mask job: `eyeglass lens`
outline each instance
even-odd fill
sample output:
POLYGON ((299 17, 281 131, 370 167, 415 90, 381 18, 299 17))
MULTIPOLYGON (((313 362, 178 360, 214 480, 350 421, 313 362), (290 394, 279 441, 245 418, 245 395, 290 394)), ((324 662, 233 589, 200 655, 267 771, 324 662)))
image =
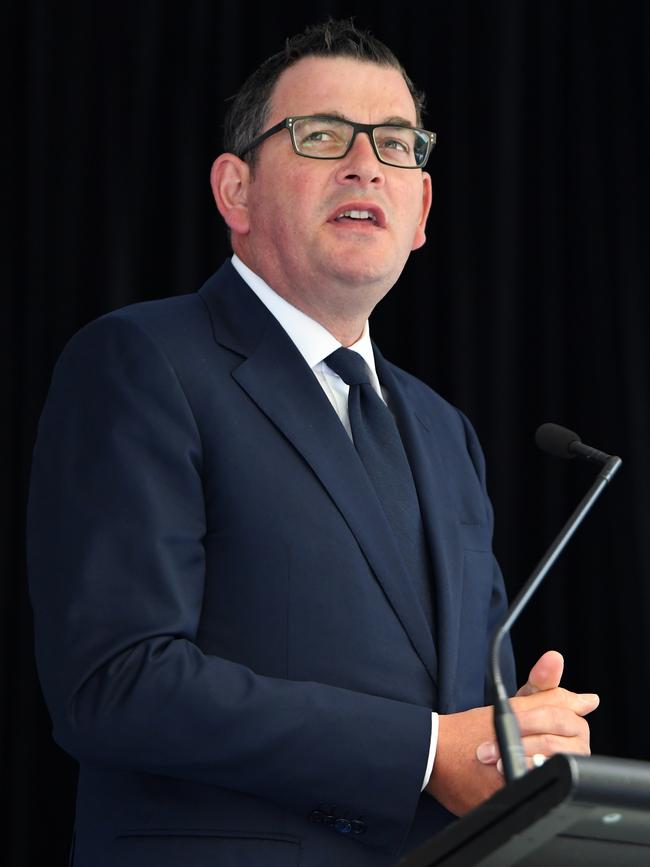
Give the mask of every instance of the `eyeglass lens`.
MULTIPOLYGON (((336 158, 344 155, 354 134, 354 126, 344 121, 311 117, 294 120, 292 131, 295 147, 300 154, 318 158, 336 158)), ((374 142, 381 159, 387 163, 397 166, 421 166, 426 159, 429 143, 429 137, 424 131, 396 126, 377 126, 373 132, 374 142)))

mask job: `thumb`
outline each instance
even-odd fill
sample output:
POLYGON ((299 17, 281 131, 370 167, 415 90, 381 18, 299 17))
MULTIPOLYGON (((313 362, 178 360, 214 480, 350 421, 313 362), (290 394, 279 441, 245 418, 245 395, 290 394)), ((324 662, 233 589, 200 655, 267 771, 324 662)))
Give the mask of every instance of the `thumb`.
POLYGON ((559 652, 551 650, 543 654, 535 664, 530 672, 527 683, 518 690, 517 695, 524 696, 546 690, 553 689, 559 686, 563 672, 564 666, 564 660, 562 656, 559 652))

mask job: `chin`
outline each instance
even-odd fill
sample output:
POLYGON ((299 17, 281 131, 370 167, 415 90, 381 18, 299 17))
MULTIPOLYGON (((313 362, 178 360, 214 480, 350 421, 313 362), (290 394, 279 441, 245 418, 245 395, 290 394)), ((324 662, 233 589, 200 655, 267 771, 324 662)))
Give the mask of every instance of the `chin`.
POLYGON ((363 257, 343 253, 329 262, 329 271, 339 279, 355 284, 380 282, 389 284, 396 279, 401 271, 395 269, 394 265, 390 266, 378 256, 368 252, 363 257))
POLYGON ((377 267, 371 263, 363 267, 341 269, 338 276, 339 280, 343 281, 350 287, 366 287, 378 300, 384 296, 396 282, 400 272, 377 267))
POLYGON ((388 287, 393 285, 402 271, 410 250, 404 256, 400 255, 401 251, 390 245, 375 243, 363 243, 368 239, 360 238, 351 243, 342 244, 336 249, 329 249, 327 257, 332 273, 338 273, 353 283, 374 282, 386 283, 388 287))

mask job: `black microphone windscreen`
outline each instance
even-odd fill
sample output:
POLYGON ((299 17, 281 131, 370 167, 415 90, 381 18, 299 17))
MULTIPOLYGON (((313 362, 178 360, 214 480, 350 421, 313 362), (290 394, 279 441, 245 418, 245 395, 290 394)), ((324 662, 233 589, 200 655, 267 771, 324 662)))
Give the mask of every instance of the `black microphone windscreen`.
POLYGON ((545 423, 538 428, 535 435, 535 441, 538 447, 543 451, 554 456, 565 458, 572 458, 576 456, 570 449, 571 445, 576 442, 580 443, 581 439, 575 432, 554 423, 545 423))

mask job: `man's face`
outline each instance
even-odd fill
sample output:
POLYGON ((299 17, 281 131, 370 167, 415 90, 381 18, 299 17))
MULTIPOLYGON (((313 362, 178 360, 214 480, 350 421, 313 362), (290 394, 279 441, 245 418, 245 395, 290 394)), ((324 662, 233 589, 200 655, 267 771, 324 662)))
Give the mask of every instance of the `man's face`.
MULTIPOLYGON (((425 243, 424 228, 431 198, 430 177, 420 170, 407 170, 380 164, 365 133, 358 134, 349 153, 340 160, 316 160, 295 155, 288 131, 281 131, 259 146, 255 168, 250 179, 247 197, 249 232, 235 238, 235 251, 279 293, 313 317, 324 321, 318 314, 366 315, 397 280, 411 251, 425 243), (344 211, 371 211, 373 220, 340 217, 344 211)), ((265 130, 290 115, 337 115, 356 122, 416 124, 415 106, 399 70, 353 59, 312 57, 300 60, 280 76, 273 93, 270 115, 265 130)))

